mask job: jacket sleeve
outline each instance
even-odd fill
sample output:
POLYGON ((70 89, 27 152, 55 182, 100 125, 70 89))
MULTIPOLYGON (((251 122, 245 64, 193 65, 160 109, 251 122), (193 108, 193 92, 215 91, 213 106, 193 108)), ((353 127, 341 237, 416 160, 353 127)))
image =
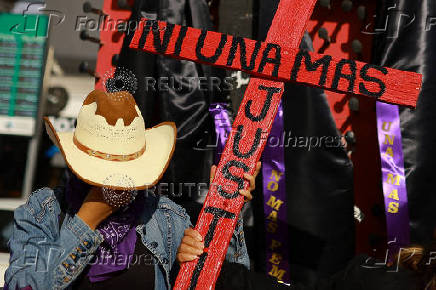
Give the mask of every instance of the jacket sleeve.
MULTIPOLYGON (((243 226, 243 222, 242 215, 240 215, 231 238, 227 251, 225 259, 227 262, 234 263, 242 264, 244 266, 248 269, 250 268, 250 262, 247 247, 245 241, 243 226)), ((189 227, 193 227, 190 219, 189 215, 187 215, 185 210, 183 209, 186 215, 184 223, 184 229, 189 227)), ((178 241, 177 248, 179 247, 183 234, 178 241)))
MULTIPOLYGON (((175 234, 174 245, 172 255, 173 259, 170 261, 171 268, 170 266, 169 281, 170 285, 174 286, 177 277, 180 270, 180 266, 176 259, 176 255, 182 239, 184 235, 184 230, 190 227, 193 227, 189 216, 186 212, 185 209, 178 205, 171 203, 171 209, 175 210, 176 213, 179 218, 173 219, 174 223, 173 225, 175 234)), ((248 271, 249 267, 249 260, 242 227, 242 219, 238 220, 238 221, 231 239, 226 255, 226 262, 236 263, 235 265, 248 271)), ((223 263, 228 264, 230 263, 223 263)))
POLYGON ((250 268, 250 262, 247 247, 245 241, 243 226, 243 222, 242 215, 239 216, 236 226, 229 244, 225 259, 227 262, 234 263, 242 264, 244 266, 248 269, 250 268))
POLYGON ((14 228, 12 236, 9 242, 10 254, 10 264, 5 274, 5 283, 8 290, 24 289, 64 289, 78 276, 93 257, 93 254, 103 240, 101 234, 92 230, 76 215, 72 216, 67 214, 60 228, 59 224, 60 206, 52 189, 44 188, 33 193, 25 204, 17 208, 14 213, 14 228))
MULTIPOLYGON (((226 255, 225 259, 227 262, 234 263, 242 264, 244 266, 248 269, 250 268, 250 262, 247 247, 245 241, 243 226, 243 222, 242 215, 240 215, 231 238, 226 255)), ((185 210, 183 210, 186 216, 184 220, 184 225, 183 230, 189 227, 193 227, 190 219, 189 215, 187 215, 185 210)), ((177 249, 183 236, 183 233, 178 240, 177 249)))

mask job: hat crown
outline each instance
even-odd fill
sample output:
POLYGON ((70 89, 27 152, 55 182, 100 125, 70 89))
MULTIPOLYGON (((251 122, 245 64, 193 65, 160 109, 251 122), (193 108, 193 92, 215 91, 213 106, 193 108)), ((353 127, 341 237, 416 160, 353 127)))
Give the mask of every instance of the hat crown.
POLYGON ((105 118, 107 123, 114 127, 119 118, 123 119, 124 125, 127 126, 131 124, 135 117, 139 117, 137 111, 135 107, 136 103, 132 95, 128 92, 124 91, 118 92, 108 93, 98 90, 93 90, 87 97, 84 101, 82 105, 88 105, 95 102, 97 105, 96 115, 99 115, 105 118))
POLYGON ((101 91, 95 90, 88 95, 84 102, 77 119, 77 124, 74 135, 79 143, 93 150, 109 154, 122 155, 127 155, 142 151, 145 145, 145 126, 144 121, 138 107, 137 107, 133 97, 130 93, 126 92, 106 93, 101 91))

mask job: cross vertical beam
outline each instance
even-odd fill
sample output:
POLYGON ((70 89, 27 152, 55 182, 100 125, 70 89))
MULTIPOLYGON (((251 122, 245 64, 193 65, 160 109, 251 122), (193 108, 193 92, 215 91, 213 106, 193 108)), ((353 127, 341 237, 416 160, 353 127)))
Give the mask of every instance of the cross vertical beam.
MULTIPOLYGON (((198 260, 183 264, 176 281, 175 289, 210 289, 214 287, 240 212, 244 202, 243 197, 239 195, 239 190, 248 187, 248 183, 242 178, 243 172, 254 173, 255 164, 259 160, 264 147, 279 105, 284 89, 284 83, 255 78, 251 78, 243 99, 232 127, 232 131, 229 137, 219 163, 215 176, 200 214, 196 228, 204 238, 205 246, 205 251, 198 260)), ((266 40, 283 46, 298 47, 304 32, 306 24, 312 12, 316 0, 281 0, 278 7, 266 40)))

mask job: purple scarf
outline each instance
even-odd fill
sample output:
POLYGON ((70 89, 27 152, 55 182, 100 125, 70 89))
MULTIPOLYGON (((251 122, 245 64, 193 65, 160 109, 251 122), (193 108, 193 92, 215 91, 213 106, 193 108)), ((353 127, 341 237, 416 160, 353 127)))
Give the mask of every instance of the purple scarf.
MULTIPOLYGON (((138 194, 134 202, 126 209, 122 209, 109 217, 100 224, 96 229, 103 235, 104 240, 95 253, 96 256, 94 260, 90 262, 90 267, 87 275, 91 282, 98 282, 111 278, 114 272, 126 269, 130 262, 133 256, 137 239, 136 230, 136 221, 143 208, 144 202, 144 195, 138 194)), ((78 179, 74 174, 69 173, 66 189, 66 200, 71 209, 75 213, 79 210, 91 186, 78 179)))

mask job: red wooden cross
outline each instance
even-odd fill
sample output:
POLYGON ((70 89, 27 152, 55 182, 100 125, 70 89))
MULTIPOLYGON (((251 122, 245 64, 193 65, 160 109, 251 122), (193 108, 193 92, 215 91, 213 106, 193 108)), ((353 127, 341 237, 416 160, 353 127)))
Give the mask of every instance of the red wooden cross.
POLYGON ((146 51, 247 72, 255 76, 251 79, 233 124, 232 129, 198 220, 196 228, 204 238, 205 250, 199 259, 182 265, 174 289, 210 289, 214 287, 241 209, 244 202, 238 191, 249 186, 242 176, 244 172, 254 173, 255 164, 259 160, 275 117, 284 88, 284 81, 293 81, 332 90, 374 97, 381 101, 415 107, 421 84, 421 75, 414 73, 385 68, 345 59, 335 60, 329 56, 297 50, 316 0, 281 0, 265 42, 260 42, 182 26, 147 20, 142 21, 131 42, 130 48, 139 49, 146 51))

